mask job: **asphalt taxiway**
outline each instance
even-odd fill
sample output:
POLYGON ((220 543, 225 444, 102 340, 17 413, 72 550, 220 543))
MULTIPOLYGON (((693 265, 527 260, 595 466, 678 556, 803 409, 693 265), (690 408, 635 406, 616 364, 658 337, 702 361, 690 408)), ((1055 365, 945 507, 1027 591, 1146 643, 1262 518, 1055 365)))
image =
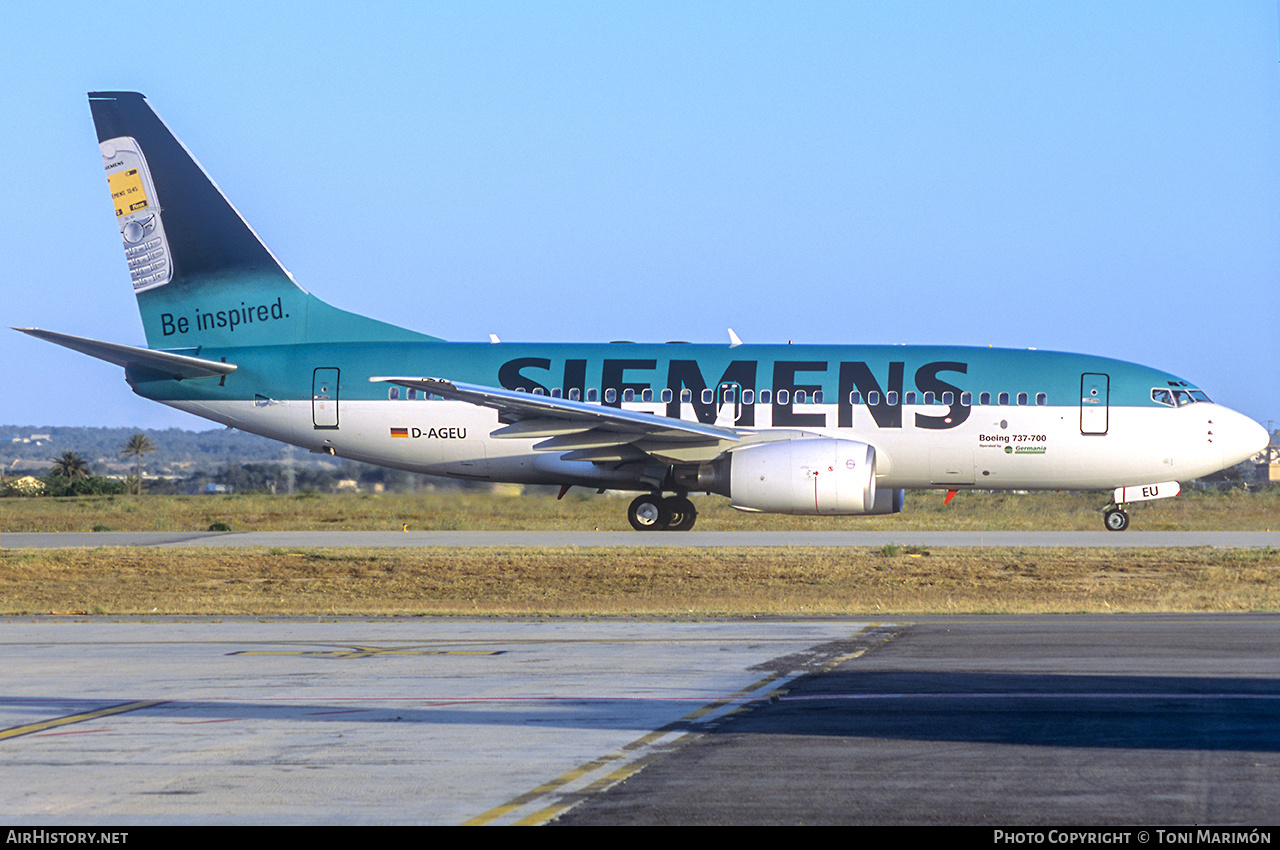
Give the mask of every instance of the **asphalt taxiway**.
POLYGON ((938 823, 963 824, 1276 823, 1280 818, 1280 615, 1211 615, 910 618, 894 620, 635 621, 297 620, 9 618, 0 622, 0 749, 8 769, 0 774, 0 810, 15 824, 282 823, 938 823))

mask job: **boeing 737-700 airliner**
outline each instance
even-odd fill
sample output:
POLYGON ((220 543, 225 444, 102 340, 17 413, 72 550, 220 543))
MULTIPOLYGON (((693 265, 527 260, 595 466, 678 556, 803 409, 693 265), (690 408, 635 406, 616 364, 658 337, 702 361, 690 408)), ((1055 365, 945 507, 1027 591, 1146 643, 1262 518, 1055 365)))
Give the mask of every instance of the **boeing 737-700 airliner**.
POLYGON ((793 514, 872 515, 901 511, 905 489, 1113 490, 1103 521, 1113 531, 1128 527, 1127 502, 1178 495, 1179 483, 1238 463, 1265 448, 1269 436, 1255 421, 1214 403, 1195 384, 1153 368, 1082 354, 942 346, 822 346, 742 344, 731 331, 728 345, 453 343, 334 308, 301 289, 140 94, 104 92, 89 95, 113 207, 146 335, 146 349, 30 328, 19 330, 122 366, 135 393, 220 423, 330 455, 434 475, 478 480, 640 491, 627 512, 634 528, 689 530, 697 517, 689 492, 720 493, 741 510, 793 514))

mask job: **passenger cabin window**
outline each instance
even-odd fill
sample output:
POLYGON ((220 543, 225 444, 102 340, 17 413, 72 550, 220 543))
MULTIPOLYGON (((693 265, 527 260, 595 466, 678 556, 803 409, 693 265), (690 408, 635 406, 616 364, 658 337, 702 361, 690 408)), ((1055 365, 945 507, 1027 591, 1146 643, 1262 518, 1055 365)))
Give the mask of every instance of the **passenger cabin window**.
POLYGON ((641 399, 643 403, 653 403, 653 390, 650 388, 645 388, 642 392, 641 399))
POLYGON ((598 395, 598 389, 593 387, 587 390, 587 403, 598 403, 599 396, 598 395))
POLYGON ((1036 394, 1036 400, 1035 402, 1037 406, 1047 406, 1047 393, 1041 392, 1036 394))
POLYGON ((926 405, 931 405, 935 403, 935 395, 932 391, 924 392, 923 403, 926 405))
POLYGON ((913 391, 907 391, 904 396, 904 404, 909 405, 915 405, 917 402, 917 394, 913 391))
POLYGON ((808 402, 808 398, 805 390, 796 390, 794 396, 794 404, 804 404, 808 402))
POLYGON ((979 396, 979 404, 984 406, 991 405, 991 394, 988 392, 982 392, 979 396))
POLYGON ((388 396, 390 400, 398 400, 400 397, 400 388, 395 386, 389 388, 388 396))
POLYGON ((953 405, 954 401, 954 394, 949 391, 942 393, 942 404, 949 406, 953 405))
POLYGON ((744 405, 752 405, 754 402, 754 398, 755 394, 753 390, 748 389, 743 391, 742 400, 744 405))
POLYGON ((772 391, 768 389, 760 390, 759 397, 759 403, 763 405, 768 405, 772 403, 772 391))
POLYGON ((581 392, 579 388, 574 387, 569 389, 569 400, 577 402, 577 401, 581 401, 581 392))
POLYGON ((622 401, 625 403, 633 403, 635 400, 635 394, 633 389, 629 388, 623 390, 622 397, 622 401))
POLYGON ((672 390, 669 388, 664 388, 661 392, 661 401, 664 403, 670 403, 673 399, 674 395, 672 390))
POLYGON ((782 389, 777 391, 776 398, 776 403, 780 405, 785 405, 789 403, 789 395, 788 390, 782 389))
POLYGON ((1009 394, 1006 392, 1002 392, 998 394, 998 405, 1005 406, 1009 404, 1009 394))
POLYGON ((615 388, 610 387, 605 390, 605 403, 610 404, 614 403, 617 399, 617 393, 615 388))
POLYGON ((1027 393, 1023 392, 1017 393, 1017 404, 1021 406, 1027 405, 1029 401, 1029 397, 1027 393))
POLYGON ((967 407, 972 406, 972 393, 968 392, 962 392, 960 397, 960 401, 961 405, 967 407))
POLYGON ((681 390, 680 396, 680 400, 682 404, 692 403, 692 391, 687 388, 681 390))
POLYGON ((701 399, 703 404, 714 404, 714 391, 709 388, 704 388, 701 393, 701 399))
POLYGON ((859 405, 862 403, 861 396, 860 392, 856 391, 852 391, 850 394, 850 403, 853 405, 859 405))

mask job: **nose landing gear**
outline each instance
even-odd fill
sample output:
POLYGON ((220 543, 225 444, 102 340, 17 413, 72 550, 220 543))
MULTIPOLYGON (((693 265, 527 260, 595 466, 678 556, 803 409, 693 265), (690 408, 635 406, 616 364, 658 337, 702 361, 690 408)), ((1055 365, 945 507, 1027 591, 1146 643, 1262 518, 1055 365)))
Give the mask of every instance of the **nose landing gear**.
POLYGON ((1107 530, 1112 531, 1122 531, 1126 530, 1129 524, 1129 517, 1126 511, 1122 508, 1118 506, 1108 506, 1104 511, 1104 524, 1107 530))
POLYGON ((1125 531, 1129 525, 1129 517, 1125 508, 1126 504, 1138 501, 1147 501, 1174 497, 1180 494, 1180 485, 1176 480, 1157 483, 1116 488, 1113 493, 1112 501, 1102 508, 1105 528, 1110 531, 1125 531))

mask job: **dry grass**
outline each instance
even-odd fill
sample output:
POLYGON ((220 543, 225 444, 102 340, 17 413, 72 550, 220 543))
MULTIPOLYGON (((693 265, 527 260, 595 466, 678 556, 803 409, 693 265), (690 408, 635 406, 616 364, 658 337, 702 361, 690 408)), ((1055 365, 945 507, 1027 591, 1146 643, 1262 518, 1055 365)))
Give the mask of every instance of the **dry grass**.
POLYGON ((889 546, 884 549, 790 548, 764 549, 416 549, 247 550, 107 548, 92 550, 0 550, 0 614, 80 612, 95 614, 357 615, 490 615, 719 616, 923 613, 1004 613, 1276 610, 1280 605, 1280 551, 1195 549, 1109 550, 1045 549, 941 549, 930 552, 889 546))
MULTIPOLYGON (((898 546, 881 549, 795 548, 763 549, 421 549, 241 550, 193 549, 0 550, 0 614, 72 611, 109 614, 614 615, 721 616, 960 612, 1244 611, 1280 609, 1280 551, 1192 549, 1114 550, 1040 549, 938 549, 928 553, 898 546)), ((417 495, 134 497, 0 500, 0 531, 203 530, 220 521, 237 530, 398 529, 557 530, 624 530, 627 499, 573 494, 560 502, 546 495, 518 498, 476 493, 432 493, 417 495)), ((911 493, 904 514, 859 518, 781 517, 738 513, 723 498, 699 498, 699 530, 950 530, 1098 530, 1102 494, 962 494, 944 509, 941 493, 911 493)), ((1280 522, 1280 491, 1251 494, 1189 493, 1177 498, 1133 506, 1133 528, 1150 530, 1264 530, 1280 522)))

